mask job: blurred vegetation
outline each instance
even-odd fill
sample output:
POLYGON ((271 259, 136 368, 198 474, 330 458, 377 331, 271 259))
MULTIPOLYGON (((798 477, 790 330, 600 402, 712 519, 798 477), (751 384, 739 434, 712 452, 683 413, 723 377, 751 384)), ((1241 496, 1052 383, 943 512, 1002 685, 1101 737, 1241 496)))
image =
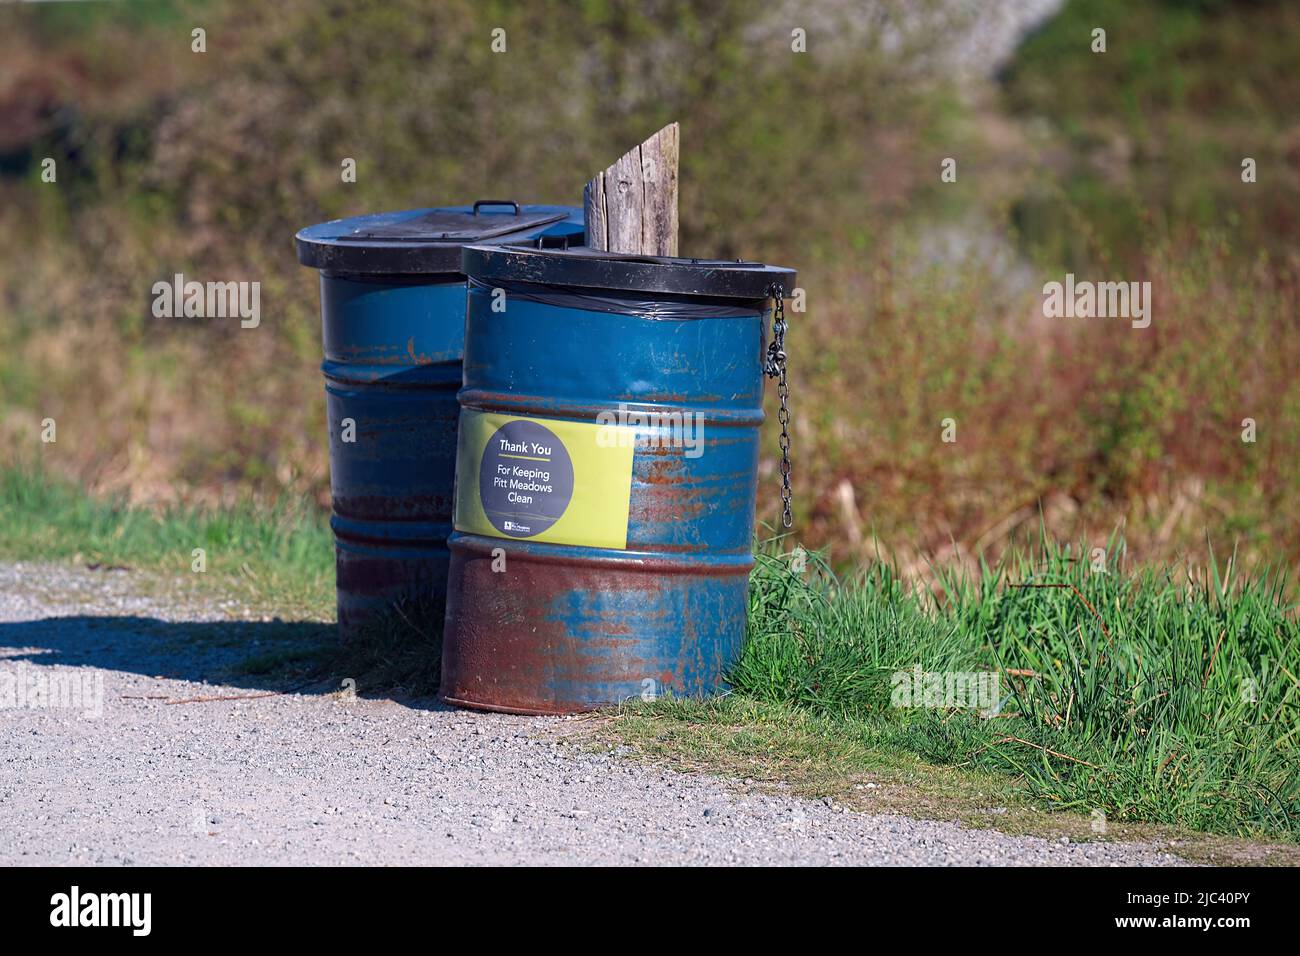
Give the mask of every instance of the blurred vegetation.
MULTIPOLYGON (((416 2, 145 3, 0 8, 0 464, 35 463, 102 492, 158 504, 294 495, 329 504, 315 275, 297 265, 290 238, 300 226, 337 216, 494 196, 576 203, 587 176, 665 122, 682 121, 682 250, 691 254, 756 258, 798 265, 810 308, 791 317, 795 473, 800 536, 844 561, 891 551, 906 570, 927 560, 964 561, 1038 531, 1102 542, 1121 523, 1134 556, 1161 560, 1203 543, 1300 564, 1300 409, 1295 185, 1300 158, 1294 110, 1295 13, 1286 3, 1070 3, 1024 43, 994 83, 949 68, 954 40, 979 27, 978 10, 952 3, 819 4, 808 8, 809 55, 792 55, 786 17, 750 1, 416 2), (1152 281, 1156 318, 1145 332, 1120 321, 1043 320, 1038 290, 1068 269, 1100 279, 1152 281), (262 282, 262 324, 152 318, 150 286, 174 275, 262 282), (1089 52, 1093 24, 1108 25, 1108 53, 1089 52), (1240 156, 1257 158, 1260 183, 1241 184, 1240 156), (939 161, 959 157, 959 181, 940 185, 939 161), (40 444, 40 421, 57 419, 58 443, 40 444), (57 160, 58 184, 40 181, 42 158, 57 160), (508 53, 491 53, 491 29, 506 29, 508 53), (1258 420, 1258 443, 1240 441, 1244 417, 1258 420), (206 29, 207 53, 191 53, 191 29, 206 29), (357 160, 357 183, 340 182, 343 158, 357 160), (943 419, 956 420, 957 443, 940 441, 943 419)), ((777 513, 770 429, 761 498, 764 518, 777 513)))
POLYGON ((1139 256, 1143 238, 1156 229, 1183 238, 1203 228, 1229 228, 1246 251, 1259 244, 1274 252, 1293 249, 1300 225, 1300 78, 1295 66, 1300 48, 1300 5, 1272 0, 1166 0, 1137 4, 1119 0, 1068 3, 1062 12, 1028 38, 1004 74, 1007 107, 1018 117, 1040 117, 1060 137, 1042 148, 1059 170, 1054 182, 1042 182, 1016 203, 1015 220, 1024 233, 1040 240, 1055 260, 1088 258, 1105 263, 1121 255, 1139 256), (1051 192, 1057 183, 1088 229, 1064 230, 1051 222, 1060 214, 1051 192), (1093 55, 1079 42, 1097 27, 1107 28, 1107 52, 1093 55), (1241 162, 1250 156, 1259 169, 1258 189, 1242 189, 1241 162))

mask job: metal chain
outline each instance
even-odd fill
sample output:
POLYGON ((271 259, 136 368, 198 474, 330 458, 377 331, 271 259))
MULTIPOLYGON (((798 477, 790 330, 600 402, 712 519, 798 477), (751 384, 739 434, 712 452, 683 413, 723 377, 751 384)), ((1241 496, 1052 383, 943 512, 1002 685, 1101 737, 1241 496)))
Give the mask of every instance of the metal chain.
POLYGON ((780 283, 774 283, 767 291, 775 302, 773 317, 773 336, 767 350, 764 371, 767 376, 778 379, 779 408, 778 417, 781 426, 780 445, 782 456, 781 467, 782 489, 782 522, 785 529, 793 526, 789 424, 791 419, 788 404, 789 390, 787 378, 787 355, 784 342, 787 329, 783 303, 784 289, 780 283))

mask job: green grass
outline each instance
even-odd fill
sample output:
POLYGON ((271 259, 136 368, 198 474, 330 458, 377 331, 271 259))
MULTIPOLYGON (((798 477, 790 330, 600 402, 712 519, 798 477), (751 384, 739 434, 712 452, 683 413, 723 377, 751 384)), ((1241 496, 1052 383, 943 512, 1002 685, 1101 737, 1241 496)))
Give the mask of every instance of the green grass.
POLYGON ((825 748, 857 747, 1010 778, 1039 805, 1087 814, 1100 810, 1111 822, 1140 821, 1214 833, 1300 840, 1300 684, 1295 677, 1300 649, 1300 622, 1284 596, 1284 579, 1264 572, 1250 577, 1120 568, 1118 544, 1107 557, 1108 573, 1093 572, 1092 563, 1049 543, 1039 553, 983 568, 977 581, 938 570, 936 593, 916 593, 885 566, 873 566, 852 579, 841 579, 815 560, 804 574, 792 571, 790 555, 762 555, 751 589, 749 642, 733 676, 733 699, 705 704, 666 702, 651 707, 650 716, 700 724, 737 725, 739 708, 761 705, 748 719, 770 739, 772 723, 796 729, 814 743, 804 748, 805 760, 835 765, 825 748), (925 673, 997 674, 996 716, 922 697, 907 707, 893 676, 918 666, 925 673))
POLYGON ((38 470, 21 467, 0 469, 0 559, 34 561, 72 561, 89 565, 116 566, 174 575, 192 574, 219 590, 237 587, 244 598, 317 616, 332 608, 334 551, 327 518, 312 503, 287 500, 270 505, 248 501, 225 508, 142 509, 90 496, 74 485, 38 470), (194 571, 196 549, 203 549, 207 568, 201 575, 194 571))

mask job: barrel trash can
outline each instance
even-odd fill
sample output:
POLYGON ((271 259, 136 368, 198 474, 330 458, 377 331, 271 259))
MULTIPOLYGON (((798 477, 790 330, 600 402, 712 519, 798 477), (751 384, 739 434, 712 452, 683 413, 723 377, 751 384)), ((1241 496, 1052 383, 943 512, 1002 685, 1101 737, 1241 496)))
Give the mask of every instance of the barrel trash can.
POLYGON ((794 271, 759 263, 617 255, 583 248, 563 250, 466 245, 462 266, 468 277, 464 379, 461 391, 457 474, 440 695, 445 703, 473 708, 529 714, 569 713, 664 695, 702 697, 720 690, 743 645, 754 532, 766 338, 772 302, 795 283, 794 271))
POLYGON ((467 206, 407 210, 330 221, 305 228, 295 236, 299 262, 319 270, 326 400, 329 434, 332 522, 335 544, 339 633, 346 639, 356 638, 395 602, 404 603, 403 615, 439 627, 443 619, 456 444, 457 390, 461 387, 466 281, 461 269, 461 249, 466 243, 531 242, 562 245, 583 241, 581 208, 483 200, 467 206))

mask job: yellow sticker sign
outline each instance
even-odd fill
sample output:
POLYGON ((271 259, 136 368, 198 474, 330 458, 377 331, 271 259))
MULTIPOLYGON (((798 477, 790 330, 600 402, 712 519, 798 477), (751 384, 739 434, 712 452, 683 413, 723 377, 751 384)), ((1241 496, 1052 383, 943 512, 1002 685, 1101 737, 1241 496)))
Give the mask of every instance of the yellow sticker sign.
POLYGON ((462 409, 459 424, 457 486, 453 520, 456 531, 498 537, 622 550, 626 549, 635 428, 527 417, 462 409))

